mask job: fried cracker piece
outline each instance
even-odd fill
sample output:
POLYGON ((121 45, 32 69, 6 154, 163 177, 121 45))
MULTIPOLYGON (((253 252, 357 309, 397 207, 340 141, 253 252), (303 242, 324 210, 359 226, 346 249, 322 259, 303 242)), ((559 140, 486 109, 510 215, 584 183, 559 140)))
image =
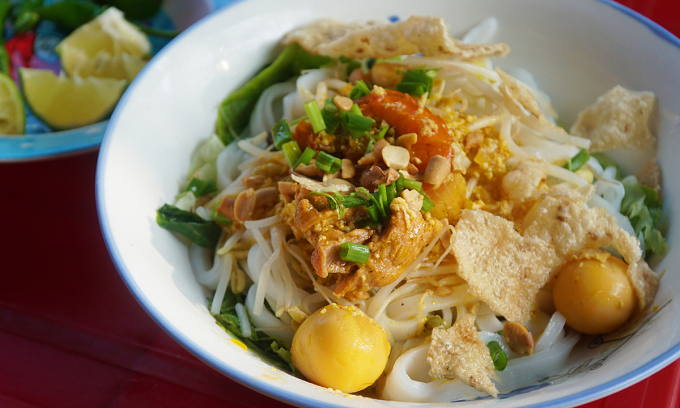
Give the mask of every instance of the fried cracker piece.
POLYGON ((645 149, 652 148, 656 141, 648 126, 649 118, 653 108, 655 96, 650 92, 635 92, 618 85, 605 94, 599 97, 594 104, 579 113, 577 120, 570 130, 571 134, 587 138, 591 140, 590 152, 598 152, 620 148, 625 149, 645 149))
POLYGON ((654 158, 645 164, 636 176, 637 179, 640 184, 646 186, 655 190, 658 196, 662 195, 661 194, 661 171, 657 161, 654 158))
POLYGON ((603 208, 585 208, 584 203, 592 194, 593 188, 574 190, 560 186, 555 186, 542 198, 536 210, 525 221, 524 236, 540 239, 553 246, 558 255, 563 259, 568 259, 583 248, 606 248, 611 246, 619 252, 628 265, 627 273, 636 292, 641 310, 653 301, 658 287, 659 278, 649 267, 642 257, 642 253, 638 240, 620 227, 615 218, 603 208))
POLYGON ((325 55, 335 58, 342 56, 357 59, 369 57, 384 58, 421 53, 425 56, 470 59, 489 56, 505 56, 510 50, 509 46, 503 43, 493 44, 467 44, 450 36, 449 27, 443 18, 431 16, 412 16, 405 20, 392 23, 385 21, 372 21, 347 23, 329 19, 318 20, 304 27, 292 31, 285 36, 282 42, 285 46, 298 41, 309 53, 325 55))
POLYGON ((488 304, 495 312, 499 313, 509 320, 524 323, 530 319, 530 311, 534 309, 535 298, 540 288, 549 280, 551 272, 561 261, 551 246, 541 239, 530 237, 523 237, 515 230, 512 222, 482 210, 466 210, 461 213, 461 218, 456 227, 456 239, 453 247, 453 251, 459 264, 458 275, 468 283, 470 293, 488 304))
POLYGON ((544 161, 530 160, 523 160, 517 167, 510 171, 503 177, 502 184, 502 190, 504 195, 509 199, 520 203, 530 198, 536 194, 541 183, 546 177, 547 165, 544 161))
POLYGON ((429 350, 427 354, 427 360, 431 368, 428 374, 434 379, 446 379, 450 380, 457 379, 479 391, 495 396, 499 393, 491 380, 491 378, 498 380, 488 347, 480 340, 474 323, 476 318, 474 314, 467 314, 456 321, 452 327, 446 330, 439 328, 435 328, 432 333, 432 338, 429 350))

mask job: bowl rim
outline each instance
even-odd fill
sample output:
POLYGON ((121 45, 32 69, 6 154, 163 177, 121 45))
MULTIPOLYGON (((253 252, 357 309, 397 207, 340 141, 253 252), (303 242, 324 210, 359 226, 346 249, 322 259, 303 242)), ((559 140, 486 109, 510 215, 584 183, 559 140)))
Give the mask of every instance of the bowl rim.
MULTIPOLYGON (((114 264, 125 284, 138 302, 152 319, 171 337, 198 359, 242 385, 273 398, 293 405, 309 407, 339 408, 345 406, 329 402, 323 402, 286 389, 279 389, 259 379, 246 375, 239 370, 216 359, 206 351, 196 348, 192 341, 180 331, 176 330, 168 320, 163 318, 159 311, 144 295, 140 288, 135 282, 125 263, 113 238, 107 213, 103 179, 111 138, 122 111, 135 87, 140 83, 152 64, 147 64, 138 75, 138 80, 133 82, 124 93, 111 116, 102 141, 98 158, 95 182, 96 201, 100 226, 108 250, 114 264)), ((611 395, 644 379, 662 369, 680 357, 680 342, 671 347, 663 353, 637 369, 600 385, 585 390, 579 393, 524 406, 528 408, 567 407, 581 405, 611 395)), ((660 39, 671 44, 680 50, 680 39, 659 24, 635 11, 613 0, 590 0, 608 6, 628 16, 647 27, 660 39)), ((160 56, 172 48, 172 44, 191 34, 197 27, 230 11, 233 6, 248 0, 231 0, 218 10, 204 17, 184 31, 155 55, 160 56)))

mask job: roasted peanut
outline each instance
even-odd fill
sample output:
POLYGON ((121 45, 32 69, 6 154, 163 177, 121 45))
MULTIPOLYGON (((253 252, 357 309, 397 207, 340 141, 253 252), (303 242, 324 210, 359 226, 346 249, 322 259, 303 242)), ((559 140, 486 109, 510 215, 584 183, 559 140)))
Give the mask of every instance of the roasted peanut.
POLYGON ((435 189, 439 188, 451 171, 451 164, 449 160, 439 155, 434 155, 429 161, 425 171, 423 180, 425 183, 432 184, 435 189))
POLYGON ((533 353, 534 341, 532 334, 528 331, 526 327, 516 322, 506 322, 503 331, 505 340, 510 348, 515 352, 521 355, 523 354, 527 354, 531 355, 533 353))

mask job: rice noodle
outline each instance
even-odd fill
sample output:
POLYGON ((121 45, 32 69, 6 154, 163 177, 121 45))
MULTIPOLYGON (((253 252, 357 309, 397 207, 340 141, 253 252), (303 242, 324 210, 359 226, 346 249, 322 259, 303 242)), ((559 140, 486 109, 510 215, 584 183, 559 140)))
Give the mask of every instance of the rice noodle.
POLYGON ((211 307, 211 314, 219 314, 221 309, 222 302, 224 298, 227 286, 230 282, 231 274, 235 260, 230 254, 228 254, 222 257, 223 261, 221 271, 222 272, 217 285, 213 299, 211 307))
POLYGON ((566 318, 559 312, 555 312, 552 316, 546 328, 543 333, 539 338, 535 345, 534 349, 534 353, 538 354, 539 353, 550 348, 558 338, 561 333, 563 328, 566 323, 566 318))
POLYGON ((239 320, 241 333, 245 338, 249 338, 252 334, 250 324, 245 307, 240 303, 236 303, 235 309, 237 316, 239 320))
POLYGON ((583 177, 569 170, 562 167, 551 164, 548 167, 547 173, 548 175, 571 183, 579 187, 585 186, 589 184, 587 180, 583 177))
POLYGON ((420 57, 408 56, 399 63, 410 66, 425 66, 428 68, 443 68, 437 75, 443 75, 450 71, 462 73, 468 73, 474 75, 478 75, 489 79, 493 81, 500 81, 499 75, 494 71, 471 63, 442 59, 426 57, 420 57))

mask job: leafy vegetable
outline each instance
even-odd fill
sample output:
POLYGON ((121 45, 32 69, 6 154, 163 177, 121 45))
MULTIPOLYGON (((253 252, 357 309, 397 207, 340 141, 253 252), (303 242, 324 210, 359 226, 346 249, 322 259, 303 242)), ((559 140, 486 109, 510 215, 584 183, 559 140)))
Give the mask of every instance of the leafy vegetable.
POLYGON ((286 47, 272 64, 262 70, 242 87, 231 94, 222 102, 218 110, 218 117, 214 129, 224 144, 228 144, 237 138, 239 133, 248 125, 250 114, 262 92, 271 85, 284 81, 294 76, 299 75, 301 70, 317 68, 331 61, 329 57, 318 55, 313 55, 304 50, 299 44, 294 43, 286 47))
POLYGON ((177 233, 187 238, 198 245, 208 248, 215 248, 222 232, 222 228, 216 222, 205 220, 195 213, 188 212, 167 204, 164 204, 157 212, 156 222, 160 227, 177 233))
POLYGON ((622 181, 625 191, 625 195, 622 201, 621 208, 621 213, 629 218, 636 234, 642 233, 646 243, 647 250, 657 254, 663 254, 667 249, 667 244, 659 231, 655 227, 661 216, 663 207, 655 190, 637 183, 636 179, 632 177, 628 177, 622 181))
MULTIPOLYGON (((235 294, 228 285, 220 310, 220 313, 214 316, 218 325, 233 337, 237 339, 246 345, 250 351, 257 355, 267 362, 283 370, 284 371, 302 378, 301 374, 295 368, 292 362, 290 351, 277 339, 255 330, 251 322, 251 336, 246 338, 242 335, 240 322, 236 313, 236 304, 245 304, 245 297, 240 294, 235 294)), ((209 303, 208 307, 210 310, 211 306, 209 303)))
POLYGON ((490 341, 487 345, 490 351, 491 356, 495 369, 499 371, 503 371, 507 365, 507 357, 505 353, 502 349, 497 341, 490 341))
POLYGON ((190 182, 184 192, 192 192, 195 197, 201 197, 205 195, 211 194, 217 191, 216 183, 212 180, 205 181, 198 178, 192 178, 190 182))

